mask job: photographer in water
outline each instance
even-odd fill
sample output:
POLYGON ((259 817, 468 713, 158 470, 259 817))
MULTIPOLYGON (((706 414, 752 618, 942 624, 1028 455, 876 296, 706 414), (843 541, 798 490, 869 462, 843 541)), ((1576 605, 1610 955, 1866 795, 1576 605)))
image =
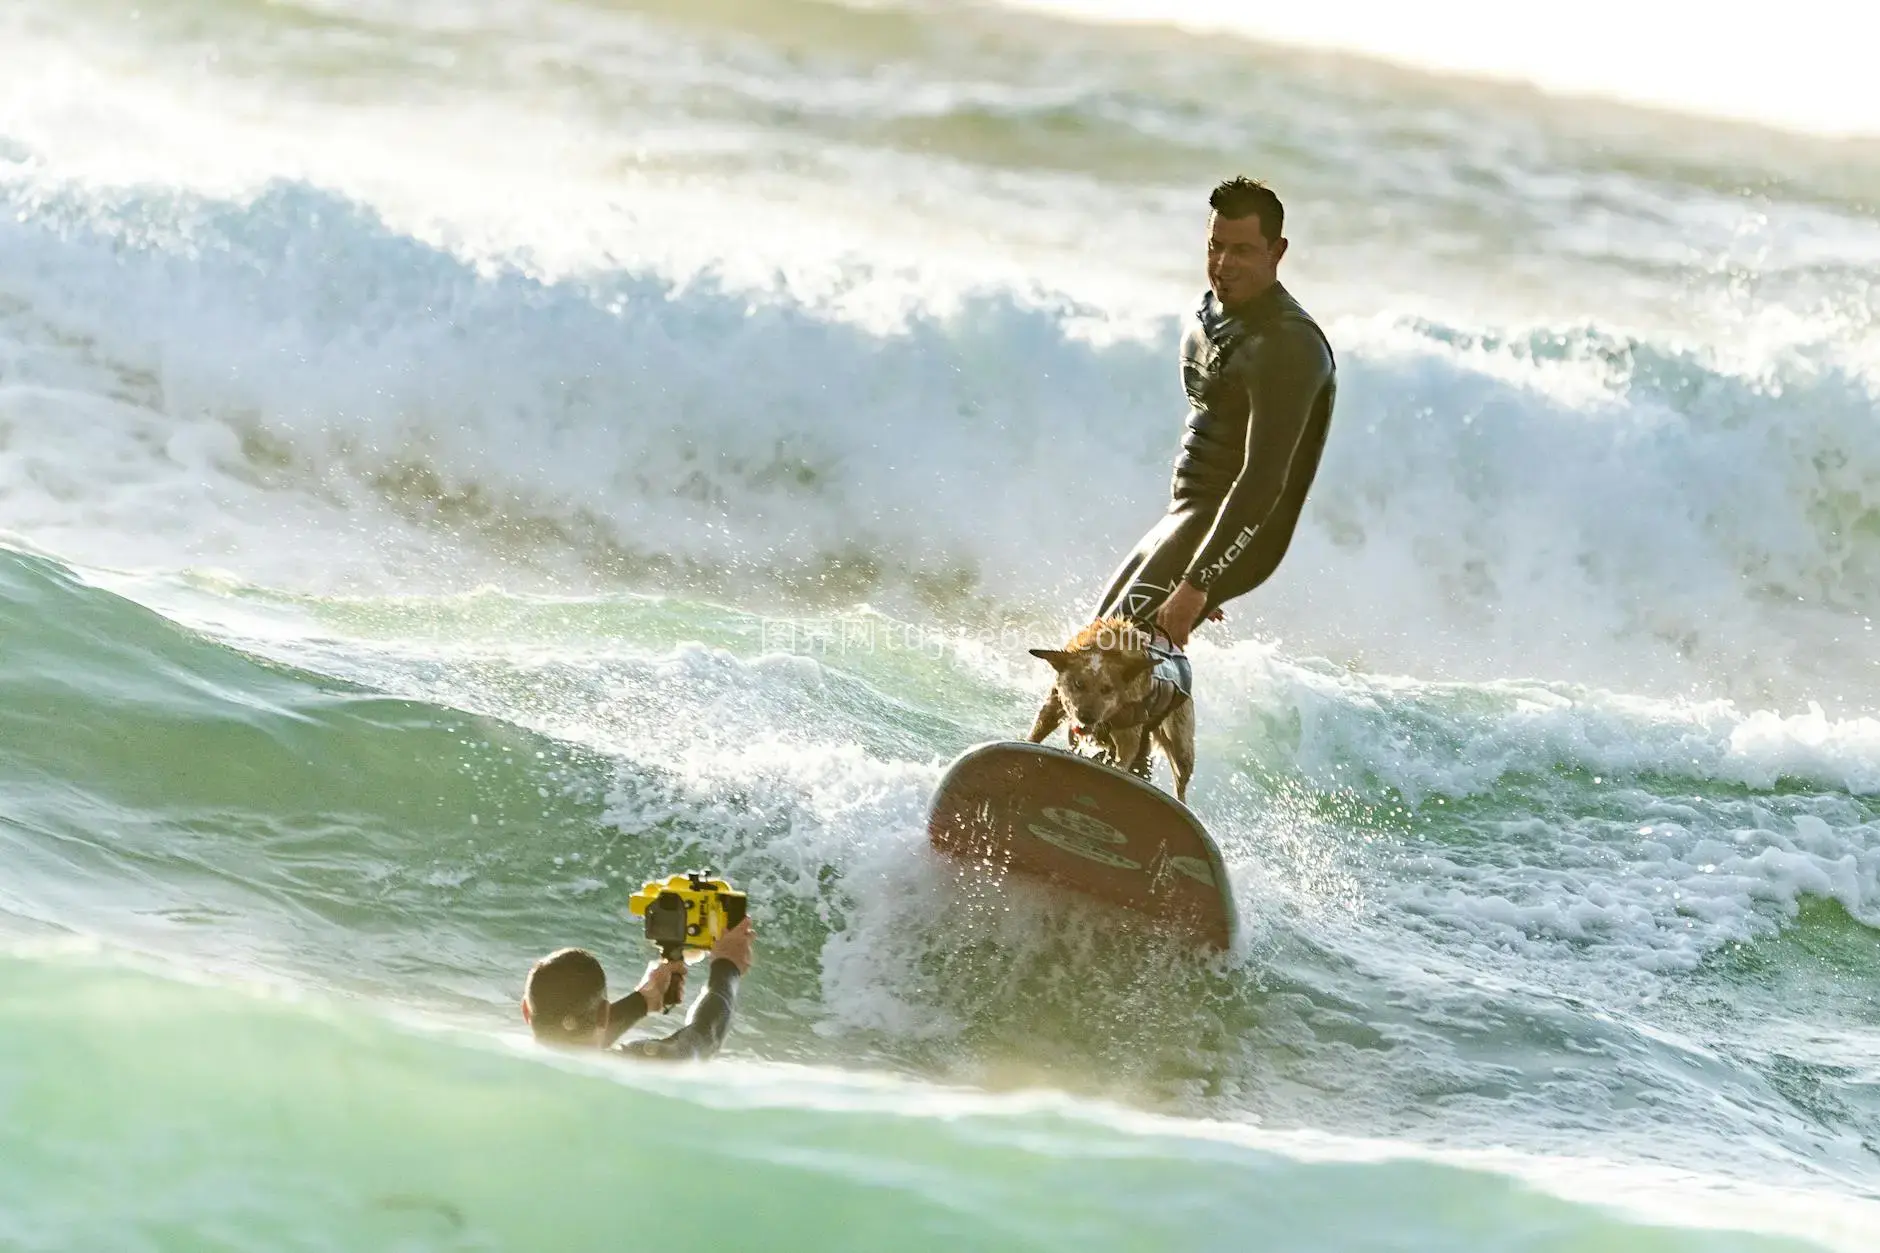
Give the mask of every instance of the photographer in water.
MULTIPOLYGON (((536 962, 528 973, 521 1010, 537 1041, 564 1046, 608 1048, 650 1012, 660 1011, 682 1000, 686 963, 671 957, 651 964, 635 992, 610 1003, 603 968, 593 954, 580 948, 564 948, 536 962)), ((635 1040, 619 1046, 616 1051, 629 1056, 675 1060, 704 1060, 716 1053, 729 1027, 740 977, 751 967, 754 933, 748 916, 723 932, 711 946, 707 987, 692 1006, 684 1026, 664 1038, 635 1040)))

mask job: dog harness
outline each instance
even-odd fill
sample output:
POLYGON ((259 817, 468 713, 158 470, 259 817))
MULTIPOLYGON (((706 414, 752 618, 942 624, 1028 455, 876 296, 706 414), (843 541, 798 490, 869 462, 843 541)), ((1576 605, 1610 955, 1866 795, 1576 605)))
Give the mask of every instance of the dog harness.
POLYGON ((1157 662, 1151 672, 1151 690, 1140 721, 1152 729, 1157 726, 1182 702, 1192 697, 1192 666, 1185 653, 1170 644, 1164 647, 1151 642, 1146 651, 1157 662))
POLYGON ((1073 747, 1080 738, 1107 739, 1112 732, 1141 725, 1144 729, 1144 737, 1135 761, 1127 767, 1137 774, 1147 772, 1149 736, 1182 702, 1192 698, 1192 665, 1184 652, 1158 635, 1144 650, 1156 662, 1150 674, 1150 692, 1142 706, 1126 721, 1114 721, 1087 728, 1073 725, 1069 732, 1073 747))

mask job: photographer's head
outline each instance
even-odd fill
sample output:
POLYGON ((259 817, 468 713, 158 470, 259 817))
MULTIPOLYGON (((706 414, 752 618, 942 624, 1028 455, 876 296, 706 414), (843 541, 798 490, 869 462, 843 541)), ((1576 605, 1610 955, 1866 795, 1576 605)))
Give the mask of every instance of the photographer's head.
POLYGON ((537 961, 529 971, 522 1004, 523 1016, 539 1042, 595 1048, 604 1044, 609 1008, 604 970, 596 957, 585 949, 563 948, 537 961))
MULTIPOLYGON (((527 973, 521 1011, 537 1042, 564 1047, 603 1049, 609 1047, 649 1013, 659 1013, 683 1000, 687 972, 686 962, 679 956, 651 962, 634 993, 618 1002, 609 1001, 604 970, 593 954, 580 948, 563 948, 537 961, 527 973)), ((681 1032, 654 1043, 667 1047, 662 1056, 708 1057, 715 1051, 725 1032, 738 979, 752 964, 753 926, 747 917, 718 936, 711 948, 710 990, 700 997, 681 1032), (683 1052, 675 1052, 675 1041, 683 1041, 683 1052)))

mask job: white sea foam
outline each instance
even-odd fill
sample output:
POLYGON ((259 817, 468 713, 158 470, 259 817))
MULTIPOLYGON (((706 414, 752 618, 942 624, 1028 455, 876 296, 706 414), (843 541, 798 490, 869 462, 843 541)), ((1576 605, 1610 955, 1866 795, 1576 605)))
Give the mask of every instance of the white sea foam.
MULTIPOLYGON (((1855 919, 1880 927, 1880 822, 1869 798, 1880 793, 1880 728, 1874 719, 1744 712, 1724 701, 1674 702, 1538 683, 1436 684, 1295 664, 1265 645, 1199 649, 1202 770, 1192 802, 1225 848, 1249 938, 1279 927, 1387 926, 1492 970, 1520 960, 1535 983, 1657 995, 1656 976, 1689 969, 1726 946, 1776 935, 1809 898, 1836 901, 1855 919)), ((957 1031, 952 1005, 925 994, 935 935, 949 935, 964 898, 925 850, 924 810, 941 762, 928 748, 885 732, 903 715, 882 674, 854 662, 684 646, 672 652, 477 646, 335 643, 322 647, 321 667, 427 699, 500 714, 628 760, 609 817, 624 830, 651 830, 676 817, 711 835, 704 854, 736 875, 822 911, 832 930, 821 957, 822 1012, 832 1024, 914 1038, 957 1031)), ((992 911, 974 922, 1016 953, 1064 942, 1065 933, 1023 912, 992 911)), ((1022 685, 1007 704, 980 706, 965 736, 1009 735, 1029 692, 1022 685)), ((308 652, 278 639, 266 646, 306 660, 308 652)), ((962 679, 983 666, 971 657, 956 657, 962 679)))
MULTIPOLYGON (((1542 684, 1437 685, 1293 665, 1264 650, 1241 648, 1215 656, 1213 671, 1223 678, 1199 706, 1203 727, 1223 721, 1222 740, 1247 742, 1262 759, 1299 769, 1324 793, 1354 798, 1348 810, 1380 835, 1378 845, 1346 845, 1362 879, 1385 873, 1370 894, 1434 935, 1475 948, 1493 965, 1517 953, 1551 964, 1577 954, 1616 986, 1643 973, 1688 969, 1725 945, 1774 935, 1808 898, 1836 901, 1858 920, 1880 926, 1880 822, 1870 798, 1880 793, 1880 720, 1828 717, 1818 705, 1796 715, 1740 710, 1726 701, 1664 701, 1542 684)), ((1252 816, 1257 841, 1270 841, 1290 816, 1282 804, 1276 814, 1252 816)))
MULTIPOLYGON (((796 300, 628 271, 554 282, 479 268, 391 229, 367 210, 305 187, 282 185, 252 201, 120 200, 15 187, 0 244, 13 298, 0 526, 96 563, 228 566, 260 580, 425 588, 505 568, 585 581, 591 568, 730 591, 779 583, 857 597, 926 584, 1061 614, 1156 515, 1180 411, 1167 368, 1168 339, 1094 341, 1067 328, 1061 311, 993 291, 885 332, 796 300)), ((1341 402, 1321 481, 1282 577, 1247 604, 1286 643, 1391 669, 1469 675, 1541 673, 1665 691, 1687 685, 1765 702, 1857 700, 1880 684, 1870 626, 1880 553, 1867 521, 1880 507, 1880 465, 1862 434, 1874 411, 1871 385, 1828 346, 1796 352, 1747 377, 1697 355, 1579 330, 1507 339, 1387 319, 1340 325, 1341 402)))
MULTIPOLYGON (((1069 617, 1160 507, 1181 406, 1170 365, 1175 315, 1192 295, 1169 234, 1167 196, 1103 177, 910 161, 892 145, 789 180, 755 157, 732 192, 627 160, 596 116, 544 91, 525 58, 483 85, 440 65, 432 97, 366 74, 342 107, 317 91, 297 29, 277 32, 270 91, 218 72, 186 91, 165 48, 209 48, 169 17, 103 37, 79 13, 12 23, 0 107, 1 530, 99 565, 226 567, 257 582, 397 591, 483 581, 581 590, 606 576, 739 598, 776 590, 908 607, 965 594, 1042 618, 1069 617), (868 171, 892 172, 896 225, 881 226, 868 171), (765 203, 763 230, 747 230, 749 198, 765 203)), ((1811 698, 1836 715, 1880 695, 1871 619, 1880 573, 1880 465, 1873 453, 1876 363, 1852 263, 1877 247, 1870 221, 1809 182, 1789 201, 1746 206, 1700 177, 1550 162, 1514 120, 1479 154, 1434 115, 1441 155, 1389 142, 1363 100, 1325 97, 1325 128, 1285 132, 1395 208, 1388 222, 1318 186, 1296 219, 1387 242, 1403 229, 1444 241, 1482 217, 1516 221, 1522 257, 1561 248, 1571 260, 1531 276, 1518 320, 1433 313, 1457 298, 1467 261, 1446 244, 1385 311, 1328 320, 1341 358, 1341 401, 1320 484, 1282 574, 1231 615, 1287 647, 1401 674, 1565 678, 1660 694, 1687 691, 1792 711, 1811 698), (1652 332, 1578 294, 1585 273, 1613 307, 1693 310, 1652 332), (1597 188, 1595 212, 1574 209, 1579 187, 1597 188)), ((612 66, 656 71, 644 100, 595 87, 594 110, 623 119, 673 110, 702 142, 716 122, 691 115, 701 83, 813 113, 816 82, 781 48, 729 32, 709 56, 657 21, 591 12, 521 25, 501 6, 407 20, 612 66)), ((1060 105, 1161 135, 1194 107, 1105 44, 1075 51, 1099 96, 1060 105)), ((1328 240, 1302 256, 1312 307, 1351 307, 1377 257, 1328 240)), ((938 117, 952 94, 1040 91, 947 53, 913 73, 938 117)), ((836 73, 868 110, 886 88, 844 59, 836 73)), ((412 49, 370 22, 357 33, 394 60, 412 49)), ((758 111, 737 124, 751 152, 770 151, 758 111)))

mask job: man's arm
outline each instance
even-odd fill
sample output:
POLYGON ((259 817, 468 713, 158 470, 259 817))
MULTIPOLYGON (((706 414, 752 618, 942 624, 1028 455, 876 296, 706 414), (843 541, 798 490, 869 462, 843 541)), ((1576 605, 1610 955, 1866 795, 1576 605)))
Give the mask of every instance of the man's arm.
POLYGON ((1332 373, 1331 357, 1319 335, 1309 326, 1284 322, 1262 335, 1235 364, 1251 393, 1245 456, 1239 475, 1223 501, 1210 532, 1191 561, 1182 580, 1204 591, 1244 555, 1259 528, 1265 524, 1282 498, 1310 424, 1313 405, 1332 373))
POLYGON ((634 1041, 619 1047, 620 1052, 630 1056, 670 1060, 703 1060, 715 1055, 729 1027, 740 977, 751 968, 755 926, 748 917, 720 936, 713 946, 707 989, 693 1005, 684 1028, 662 1039, 634 1041))
POLYGON ((711 962, 708 986, 693 1005, 684 1027, 665 1038, 633 1041, 621 1046, 620 1051, 638 1057, 668 1060, 706 1060, 717 1052, 729 1027, 741 973, 737 964, 728 958, 717 957, 711 962))
POLYGON ((682 994, 685 966, 681 960, 651 962, 638 988, 632 994, 610 1003, 607 1028, 600 1046, 611 1047, 625 1032, 651 1012, 665 1009, 669 1003, 676 1003, 682 994))
POLYGON ((609 1009, 608 1026, 602 1042, 603 1047, 611 1046, 629 1029, 646 1016, 649 1011, 644 995, 637 990, 625 997, 612 1002, 609 1009))

